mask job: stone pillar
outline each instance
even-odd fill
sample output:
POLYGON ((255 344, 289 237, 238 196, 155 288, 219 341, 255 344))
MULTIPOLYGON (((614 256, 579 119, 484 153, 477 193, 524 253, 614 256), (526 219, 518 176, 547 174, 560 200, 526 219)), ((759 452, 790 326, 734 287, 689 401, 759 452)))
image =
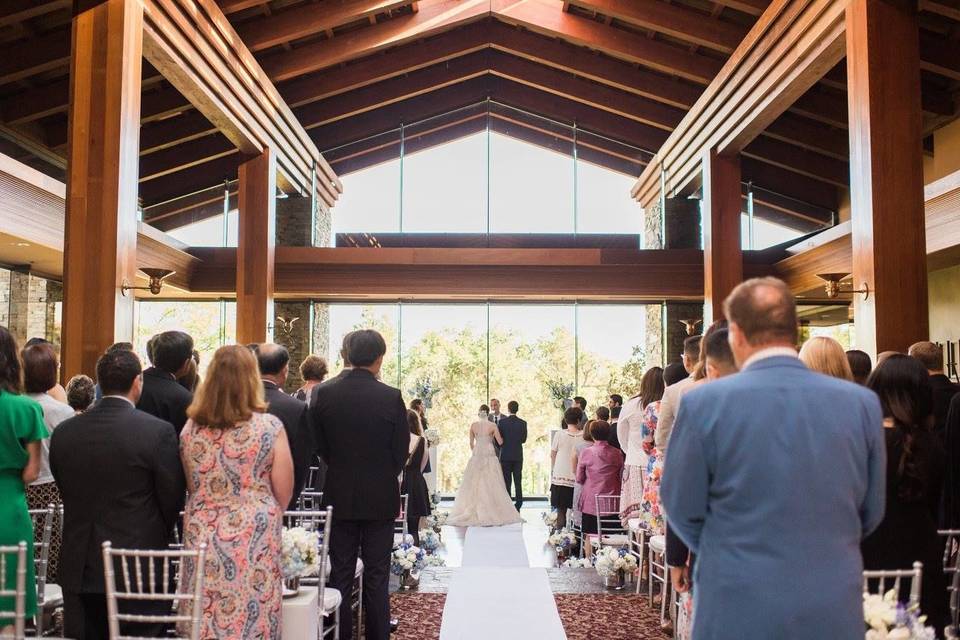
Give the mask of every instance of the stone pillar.
POLYGON ((58 323, 57 310, 57 303, 62 303, 63 299, 63 288, 62 283, 52 280, 46 280, 45 327, 45 335, 48 340, 55 344, 60 345, 62 317, 58 323))
POLYGON ((276 245, 281 246, 294 246, 303 247, 308 246, 327 247, 331 246, 331 215, 329 210, 321 201, 317 201, 318 210, 314 222, 314 230, 311 229, 312 214, 310 197, 291 197, 277 199, 276 205, 277 226, 276 233, 276 245), (315 244, 311 244, 315 237, 315 244))
POLYGON ((297 389, 303 382, 299 372, 300 363, 311 353, 311 328, 310 309, 311 303, 307 301, 289 301, 287 302, 275 302, 274 309, 276 317, 274 321, 274 341, 286 347, 290 355, 290 368, 285 389, 288 393, 297 389))
POLYGON ((663 248, 670 249, 694 248, 699 250, 702 246, 700 201, 695 199, 677 197, 665 199, 665 235, 663 248))
POLYGON ((12 272, 6 269, 0 268, 0 326, 9 327, 10 297, 10 292, 12 272))
POLYGON ((9 271, 9 280, 7 327, 21 347, 30 336, 29 332, 30 328, 29 323, 30 277, 29 273, 18 271, 9 271))
MULTIPOLYGON (((698 303, 667 303, 666 307, 665 330, 665 343, 664 350, 666 364, 680 361, 683 348, 683 342, 689 336, 684 321, 702 319, 703 305, 698 303)), ((703 330, 702 324, 697 324, 694 335, 700 334, 703 330)))
POLYGON ((645 363, 646 367, 661 366, 665 366, 664 355, 663 322, 663 304, 649 304, 645 306, 646 316, 646 343, 645 347, 646 361, 645 363))
POLYGON ((313 310, 313 343, 312 352, 317 355, 326 359, 332 374, 336 365, 339 355, 337 351, 331 352, 329 344, 330 342, 330 305, 326 303, 314 303, 313 310))

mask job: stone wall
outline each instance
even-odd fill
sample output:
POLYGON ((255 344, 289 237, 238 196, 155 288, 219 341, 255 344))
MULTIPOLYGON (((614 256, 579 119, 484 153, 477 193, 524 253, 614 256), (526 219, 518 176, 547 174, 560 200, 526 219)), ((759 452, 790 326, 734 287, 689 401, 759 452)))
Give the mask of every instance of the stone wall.
POLYGON ((646 341, 645 350, 646 358, 645 365, 647 368, 655 366, 664 366, 664 354, 663 349, 664 345, 663 334, 663 304, 649 304, 645 307, 646 313, 646 341))
MULTIPOLYGON (((666 307, 665 322, 665 351, 667 364, 680 361, 683 349, 683 342, 688 336, 686 325, 681 321, 694 319, 701 320, 703 316, 703 305, 698 303, 668 303, 666 307)), ((702 324, 697 324, 694 335, 700 334, 703 329, 702 324)))
POLYGON ((9 323, 10 297, 10 290, 11 270, 0 268, 0 326, 8 327, 9 323))
POLYGON ((286 347, 290 355, 290 369, 285 389, 289 392, 297 389, 302 383, 299 371, 300 364, 310 353, 311 342, 310 301, 281 302, 277 301, 275 305, 275 319, 274 341, 286 347))
POLYGON ((665 203, 665 229, 664 248, 670 249, 693 248, 700 249, 702 244, 700 201, 695 199, 683 198, 666 198, 665 203))
POLYGON ((60 331, 57 303, 62 302, 62 283, 20 271, 0 269, 0 325, 6 326, 21 345, 30 338, 42 337, 56 344, 60 343, 60 331))
POLYGON ((291 197, 276 199, 276 244, 280 246, 313 246, 326 247, 331 246, 332 218, 330 212, 322 202, 317 203, 318 208, 315 223, 315 229, 311 229, 311 198, 291 197))

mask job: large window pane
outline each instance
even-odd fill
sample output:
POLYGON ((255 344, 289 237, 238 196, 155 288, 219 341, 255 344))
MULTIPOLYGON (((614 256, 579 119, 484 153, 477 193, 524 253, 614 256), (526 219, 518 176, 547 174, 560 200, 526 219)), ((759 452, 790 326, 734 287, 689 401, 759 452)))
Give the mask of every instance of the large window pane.
POLYGON ((200 369, 202 377, 215 351, 224 344, 232 343, 235 338, 235 303, 231 303, 234 308, 233 331, 225 331, 225 321, 220 301, 144 301, 137 301, 135 348, 145 364, 149 363, 146 347, 148 340, 154 335, 164 331, 177 330, 186 332, 192 336, 195 348, 200 354, 200 369))
POLYGON ((748 215, 744 214, 741 217, 741 248, 760 250, 800 237, 804 233, 757 217, 752 220, 752 239, 751 235, 751 222, 748 215))
POLYGON ((528 495, 545 495, 549 492, 550 469, 550 438, 562 421, 562 411, 550 393, 548 384, 555 383, 571 385, 575 383, 575 319, 573 305, 497 305, 490 305, 490 395, 501 400, 504 407, 509 400, 517 400, 520 406, 520 416, 528 422, 528 439, 526 444, 523 477, 524 492, 528 495))
POLYGON ((650 155, 638 148, 591 133, 577 130, 577 160, 576 169, 577 233, 590 234, 634 234, 638 236, 638 246, 642 246, 641 234, 643 227, 642 207, 629 195, 637 176, 641 174, 650 155))
POLYGON ((639 392, 641 378, 645 370, 645 334, 646 313, 644 305, 579 305, 577 309, 578 319, 578 371, 577 376, 579 394, 588 401, 588 410, 592 417, 596 406, 606 404, 610 394, 617 393, 627 398, 639 392))
POLYGON ((190 246, 199 247, 208 247, 237 246, 238 232, 237 222, 238 218, 238 210, 231 210, 227 218, 227 228, 224 230, 224 216, 221 214, 165 232, 172 237, 190 246))
POLYGON ((381 371, 381 380, 392 386, 399 387, 399 339, 400 335, 399 312, 399 304, 334 304, 329 307, 329 339, 328 350, 331 374, 335 374, 344 366, 340 354, 343 338, 348 332, 360 329, 375 329, 383 335, 387 345, 387 351, 381 371))
POLYGON ((332 211, 332 233, 385 232, 398 232, 400 228, 401 162, 401 138, 399 130, 395 130, 336 149, 324 152, 324 158, 342 168, 338 169, 343 186, 343 192, 332 211))

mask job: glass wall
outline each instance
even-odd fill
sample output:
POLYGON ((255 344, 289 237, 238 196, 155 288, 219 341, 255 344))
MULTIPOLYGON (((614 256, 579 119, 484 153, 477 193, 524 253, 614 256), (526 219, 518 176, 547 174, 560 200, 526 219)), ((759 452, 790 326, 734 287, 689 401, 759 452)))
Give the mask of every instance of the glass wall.
POLYGON ((164 331, 177 330, 186 332, 193 337, 196 349, 200 355, 200 371, 202 376, 214 353, 221 346, 234 343, 236 336, 236 301, 172 301, 140 300, 135 303, 135 348, 146 367, 149 362, 146 349, 147 341, 154 335, 164 331))
POLYGON ((496 397, 504 407, 512 399, 520 404, 519 414, 528 422, 529 436, 525 451, 524 488, 528 495, 545 495, 549 487, 549 444, 551 433, 559 427, 562 402, 550 393, 551 384, 570 385, 573 395, 584 395, 591 415, 597 405, 606 403, 609 393, 636 394, 644 368, 645 310, 642 305, 594 304, 335 304, 330 304, 329 351, 336 372, 342 364, 337 355, 344 334, 358 328, 375 328, 385 335, 389 348, 381 379, 401 389, 407 402, 420 395, 427 384, 435 390, 428 411, 429 424, 439 430, 442 438, 436 470, 438 491, 449 494, 456 490, 470 454, 468 431, 480 405, 496 397))

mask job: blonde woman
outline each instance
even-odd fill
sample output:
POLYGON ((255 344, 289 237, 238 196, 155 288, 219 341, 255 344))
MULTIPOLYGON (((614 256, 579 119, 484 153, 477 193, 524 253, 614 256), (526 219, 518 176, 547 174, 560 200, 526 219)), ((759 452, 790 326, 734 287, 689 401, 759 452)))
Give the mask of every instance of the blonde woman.
POLYGON ((849 381, 854 380, 852 371, 846 353, 840 343, 831 337, 819 336, 810 339, 804 344, 799 353, 800 360, 811 370, 833 377, 849 381))
MULTIPOLYGON (((280 419, 266 413, 263 388, 254 354, 243 345, 221 347, 213 357, 204 380, 187 412, 189 417, 180 437, 181 455, 189 493, 184 520, 184 544, 189 549, 207 543, 202 639, 255 638, 275 639, 280 637, 282 584, 280 562, 283 505, 289 504, 293 490, 293 466, 289 445, 280 419)), ((186 564, 184 583, 189 585, 194 567, 186 564)))

